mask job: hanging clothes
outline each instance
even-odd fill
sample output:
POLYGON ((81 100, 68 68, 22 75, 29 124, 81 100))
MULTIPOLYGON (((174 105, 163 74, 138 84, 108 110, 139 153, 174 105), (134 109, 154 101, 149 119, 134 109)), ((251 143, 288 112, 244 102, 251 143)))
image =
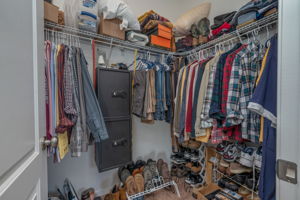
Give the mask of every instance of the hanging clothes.
MULTIPOLYGON (((46 133, 48 139, 54 136, 58 136, 59 141, 64 138, 68 140, 67 137, 60 137, 63 135, 69 134, 69 139, 71 155, 77 157, 81 155, 81 152, 86 152, 87 150, 90 133, 91 132, 93 137, 96 142, 107 139, 108 135, 100 107, 93 88, 90 76, 88 72, 87 65, 83 52, 80 48, 72 47, 63 44, 57 45, 46 40, 45 45, 45 63, 46 97, 46 133)), ((49 153, 54 155, 54 161, 60 161, 67 151, 66 149, 61 149, 57 148, 50 148, 49 153)))
POLYGON ((277 65, 277 51, 278 47, 277 40, 277 34, 271 40, 271 45, 267 56, 266 63, 256 89, 250 102, 248 106, 249 110, 258 114, 264 117, 264 130, 262 152, 262 165, 260 178, 259 183, 259 195, 261 199, 266 199, 275 200, 276 195, 275 191, 276 185, 276 137, 277 115, 277 65))

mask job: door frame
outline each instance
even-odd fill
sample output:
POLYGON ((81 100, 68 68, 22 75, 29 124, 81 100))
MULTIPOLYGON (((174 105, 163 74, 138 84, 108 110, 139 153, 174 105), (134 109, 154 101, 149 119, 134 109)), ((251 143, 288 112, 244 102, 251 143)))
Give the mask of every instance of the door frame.
MULTIPOLYGON (((277 124, 277 159, 281 159, 294 162, 298 165, 298 172, 300 161, 299 157, 300 151, 300 134, 299 136, 300 125, 299 121, 300 115, 300 103, 299 105, 300 94, 300 24, 298 23, 300 19, 300 0, 279 0, 278 41, 278 73, 277 116, 278 123, 277 124)), ((276 196, 278 200, 289 199, 298 199, 300 196, 300 189, 299 184, 296 185, 277 179, 276 188, 276 196)))

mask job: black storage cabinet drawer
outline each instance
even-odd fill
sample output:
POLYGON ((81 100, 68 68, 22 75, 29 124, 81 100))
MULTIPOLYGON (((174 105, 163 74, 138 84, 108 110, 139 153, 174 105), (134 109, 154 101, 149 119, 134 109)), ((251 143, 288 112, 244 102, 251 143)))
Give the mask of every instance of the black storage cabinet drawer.
POLYGON ((98 68, 97 73, 97 90, 98 98, 104 117, 111 117, 109 118, 118 117, 125 117, 130 115, 130 101, 131 97, 130 92, 130 85, 131 83, 130 78, 130 74, 128 71, 118 70, 109 70, 104 68, 98 68))
POLYGON ((102 111, 109 136, 109 139, 100 142, 95 144, 95 159, 99 172, 105 171, 122 166, 128 163, 132 160, 132 136, 131 132, 132 128, 131 123, 132 123, 131 116, 131 81, 130 72, 126 71, 102 68, 97 68, 97 90, 96 88, 99 103, 102 111))

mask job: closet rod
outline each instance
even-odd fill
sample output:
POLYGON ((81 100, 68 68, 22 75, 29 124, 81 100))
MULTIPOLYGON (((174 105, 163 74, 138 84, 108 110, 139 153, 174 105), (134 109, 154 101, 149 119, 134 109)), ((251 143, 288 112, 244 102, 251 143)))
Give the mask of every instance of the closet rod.
POLYGON ((51 22, 45 21, 45 29, 51 30, 52 28, 57 30, 57 32, 66 33, 76 36, 80 36, 83 39, 89 40, 93 40, 93 39, 99 43, 110 45, 117 47, 123 48, 134 51, 137 50, 140 52, 148 52, 152 54, 159 55, 163 54, 168 55, 173 55, 176 53, 170 51, 148 46, 142 46, 131 42, 118 39, 107 36, 100 34, 98 34, 91 32, 77 29, 77 28, 70 27, 56 24, 51 22))
POLYGON ((107 45, 109 48, 110 46, 119 47, 121 49, 125 49, 133 51, 138 50, 139 53, 150 53, 151 55, 155 55, 159 56, 163 54, 168 55, 174 55, 174 52, 167 52, 161 53, 153 52, 141 49, 125 46, 118 44, 111 43, 104 41, 96 39, 94 39, 87 37, 79 35, 72 34, 65 32, 54 30, 49 28, 45 28, 44 31, 47 31, 55 33, 62 35, 70 36, 71 37, 76 37, 83 40, 90 41, 90 43, 93 39, 96 43, 99 43, 107 45))

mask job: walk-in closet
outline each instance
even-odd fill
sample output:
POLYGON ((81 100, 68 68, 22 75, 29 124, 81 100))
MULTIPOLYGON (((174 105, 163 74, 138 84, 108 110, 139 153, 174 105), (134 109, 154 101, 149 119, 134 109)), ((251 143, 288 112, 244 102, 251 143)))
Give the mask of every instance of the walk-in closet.
POLYGON ((300 200, 300 188, 298 184, 299 144, 299 131, 300 49, 299 0, 293 0, 123 0, 47 0, 17 1, 3 0, 0 4, 0 72, 1 104, 0 125, 1 129, 0 152, 0 200, 185 200, 300 200))

